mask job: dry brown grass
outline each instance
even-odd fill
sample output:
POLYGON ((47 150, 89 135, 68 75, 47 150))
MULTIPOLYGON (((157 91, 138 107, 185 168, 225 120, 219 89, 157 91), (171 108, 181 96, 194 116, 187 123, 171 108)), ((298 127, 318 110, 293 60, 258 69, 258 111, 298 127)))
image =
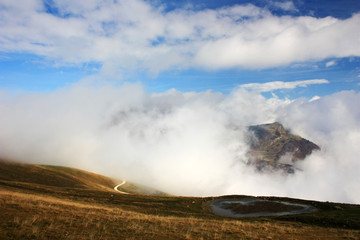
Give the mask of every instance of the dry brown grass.
POLYGON ((342 206, 336 209, 333 204, 319 203, 317 207, 321 207, 326 210, 305 217, 233 219, 216 216, 209 211, 207 205, 213 198, 196 198, 132 195, 124 195, 112 190, 115 184, 107 177, 71 168, 5 163, 0 161, 0 239, 129 239, 359 239, 360 233, 359 206, 342 206))
POLYGON ((49 196, 40 196, 36 194, 23 193, 0 189, 0 202, 2 217, 0 231, 0 239, 341 239, 359 239, 360 230, 352 230, 316 227, 303 224, 296 224, 285 222, 269 222, 245 221, 226 219, 212 219, 192 217, 165 216, 142 213, 125 209, 121 206, 116 207, 99 203, 86 203, 49 196))

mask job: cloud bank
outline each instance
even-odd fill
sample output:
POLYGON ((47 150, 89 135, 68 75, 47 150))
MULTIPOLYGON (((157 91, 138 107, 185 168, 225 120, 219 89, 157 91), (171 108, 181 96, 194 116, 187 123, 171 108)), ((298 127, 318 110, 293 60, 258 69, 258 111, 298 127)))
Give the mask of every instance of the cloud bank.
MULTIPOLYGON (((360 30, 360 14, 356 14, 347 19, 342 20, 331 17, 317 18, 306 16, 295 17, 291 16, 275 16, 267 9, 250 4, 225 7, 213 10, 209 9, 199 10, 183 8, 166 11, 164 5, 154 5, 152 1, 134 0, 130 1, 86 0, 71 1, 65 0, 42 1, 38 0, 3 0, 0 4, 0 52, 28 53, 38 55, 57 64, 73 64, 96 63, 101 64, 103 72, 112 75, 121 75, 122 71, 140 70, 155 74, 168 69, 202 68, 209 69, 243 68, 260 69, 286 65, 294 62, 313 61, 334 57, 360 56, 360 30)), ((292 2, 281 2, 273 1, 273 7, 289 11, 297 11, 292 2)))
POLYGON ((352 91, 341 92, 310 101, 306 99, 294 99, 265 98, 259 93, 237 88, 229 95, 208 91, 204 92, 180 92, 175 90, 154 94, 147 93, 141 84, 126 84, 116 87, 103 83, 80 82, 72 86, 48 93, 12 96, 3 91, 0 95, 0 157, 36 163, 63 165, 77 167, 151 186, 172 194, 200 196, 230 194, 271 195, 343 202, 360 203, 359 177, 360 110, 357 105, 360 101, 360 94, 352 91), (322 150, 313 154, 298 165, 302 170, 293 175, 285 176, 279 173, 261 174, 245 164, 247 148, 245 126, 267 122, 279 121, 294 132, 320 145, 322 150))

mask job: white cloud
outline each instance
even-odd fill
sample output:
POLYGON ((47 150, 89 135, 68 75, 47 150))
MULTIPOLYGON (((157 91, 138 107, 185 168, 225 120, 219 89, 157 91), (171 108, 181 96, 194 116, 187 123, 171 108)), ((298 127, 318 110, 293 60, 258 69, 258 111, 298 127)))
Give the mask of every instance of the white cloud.
POLYGON ((332 60, 333 61, 330 61, 326 63, 326 67, 330 67, 336 65, 336 61, 332 60))
MULTIPOLYGON (((75 64, 87 62, 96 62, 105 65, 104 71, 115 72, 114 68, 130 70, 145 70, 155 74, 166 69, 195 67, 215 69, 238 67, 247 68, 265 68, 312 60, 319 60, 331 57, 360 56, 360 14, 354 14, 351 18, 343 20, 330 17, 323 18, 280 16, 273 15, 267 10, 251 5, 238 5, 212 10, 207 9, 199 11, 188 9, 177 9, 166 13, 161 5, 152 6, 148 1, 136 0, 102 1, 98 0, 86 1, 53 1, 59 14, 55 15, 47 13, 44 5, 38 0, 20 0, 15 3, 7 0, 0 3, 0 52, 23 52, 36 54, 58 62, 75 64)), ((291 9, 291 2, 282 2, 284 8, 291 9)))
POLYGON ((311 102, 302 99, 291 101, 275 97, 267 99, 257 92, 251 92, 238 88, 228 95, 210 92, 180 92, 173 90, 164 93, 148 94, 140 84, 125 84, 121 87, 84 81, 52 93, 40 94, 20 94, 14 97, 5 93, 0 93, 0 133, 1 157, 38 163, 73 166, 140 183, 147 184, 173 194, 202 196, 228 194, 273 195, 332 201, 360 203, 360 190, 358 186, 360 179, 359 145, 360 141, 360 94, 350 91, 337 93, 311 102), (294 132, 320 145, 322 150, 303 161, 300 166, 303 170, 290 177, 285 177, 280 174, 258 174, 250 167, 243 163, 248 146, 245 141, 243 131, 245 125, 279 121, 294 132))
POLYGON ((276 90, 281 89, 293 89, 299 87, 307 87, 308 85, 317 84, 324 84, 329 83, 329 81, 325 79, 314 79, 310 80, 293 81, 289 82, 277 81, 262 83, 255 83, 243 84, 238 87, 253 91, 262 92, 267 92, 276 90))
POLYGON ((270 1, 270 5, 277 8, 281 9, 285 11, 298 11, 298 9, 297 9, 292 1, 286 1, 282 2, 278 1, 270 1))
POLYGON ((320 97, 319 96, 315 96, 313 97, 308 101, 310 102, 315 101, 320 99, 320 97))

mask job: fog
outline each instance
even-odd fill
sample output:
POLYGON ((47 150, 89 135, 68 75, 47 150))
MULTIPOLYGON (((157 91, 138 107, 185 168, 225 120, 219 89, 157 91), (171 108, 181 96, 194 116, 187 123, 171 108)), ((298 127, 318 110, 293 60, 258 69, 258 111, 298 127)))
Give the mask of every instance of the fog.
POLYGON ((13 95, 9 92, 0 92, 0 158, 36 163, 70 166, 85 169, 116 178, 150 186, 175 195, 205 196, 230 194, 271 195, 340 202, 360 203, 360 147, 360 94, 353 91, 344 91, 320 98, 282 99, 275 96, 266 99, 260 92, 248 90, 241 87, 235 88, 229 95, 210 91, 200 92, 182 92, 171 90, 161 93, 148 93, 141 84, 124 83, 120 86, 109 83, 98 83, 83 81, 49 93, 26 93, 13 95), (303 170, 287 176, 279 172, 259 173, 252 167, 245 164, 248 147, 246 143, 246 126, 273 122, 278 121, 294 133, 314 142, 321 147, 321 151, 315 152, 296 166, 303 170))

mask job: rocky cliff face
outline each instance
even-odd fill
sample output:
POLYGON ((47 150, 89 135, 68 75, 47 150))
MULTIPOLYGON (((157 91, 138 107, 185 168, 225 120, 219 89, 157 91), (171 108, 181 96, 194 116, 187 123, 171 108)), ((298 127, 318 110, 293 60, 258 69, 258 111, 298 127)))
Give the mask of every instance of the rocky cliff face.
POLYGON ((303 159, 314 151, 321 149, 316 144, 301 137, 292 134, 282 126, 282 124, 275 122, 276 123, 257 125, 248 127, 250 151, 248 153, 248 164, 256 167, 258 171, 277 170, 281 170, 287 173, 294 173, 296 170, 294 166, 295 162, 303 159))

